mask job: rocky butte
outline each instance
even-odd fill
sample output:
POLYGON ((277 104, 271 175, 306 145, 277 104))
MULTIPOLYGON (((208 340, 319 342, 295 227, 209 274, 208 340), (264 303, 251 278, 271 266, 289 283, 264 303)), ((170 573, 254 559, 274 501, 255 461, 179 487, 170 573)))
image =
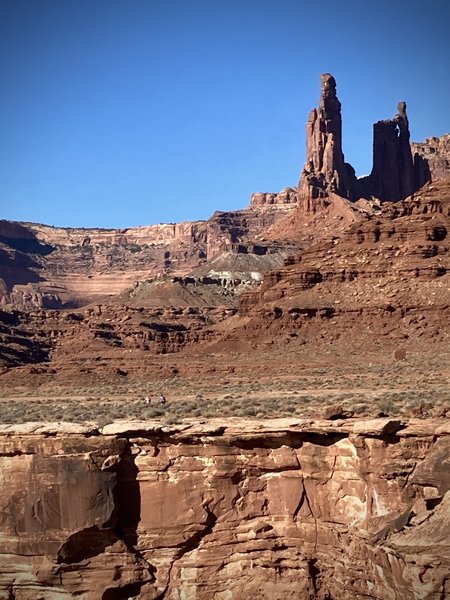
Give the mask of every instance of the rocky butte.
POLYGON ((215 214, 207 221, 116 230, 65 229, 26 223, 0 222, 0 393, 0 600, 288 600, 443 600, 450 597, 450 492, 449 310, 450 135, 411 144, 405 102, 400 102, 395 117, 374 124, 372 173, 359 180, 343 155, 341 107, 332 75, 323 74, 319 106, 309 114, 306 132, 307 158, 298 185, 276 193, 255 193, 246 210, 215 214), (170 401, 165 410, 145 406, 143 396, 164 390, 170 401), (119 418, 112 411, 121 403, 119 418))

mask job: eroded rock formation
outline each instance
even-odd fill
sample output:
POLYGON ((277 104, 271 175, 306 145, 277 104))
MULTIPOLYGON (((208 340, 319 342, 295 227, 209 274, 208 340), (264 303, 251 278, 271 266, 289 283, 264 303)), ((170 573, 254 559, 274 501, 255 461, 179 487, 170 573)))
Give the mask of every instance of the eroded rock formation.
POLYGON ((153 599, 246 600, 251 596, 268 600, 284 599, 399 600, 446 598, 450 593, 450 473, 447 459, 450 451, 450 430, 446 421, 355 420, 309 421, 290 419, 253 422, 240 419, 222 422, 187 423, 164 427, 152 421, 106 425, 101 436, 93 427, 50 425, 1 426, 0 441, 2 492, 0 503, 0 596, 25 600, 69 600, 153 599))
POLYGON ((397 201, 402 200, 417 190, 421 186, 416 186, 413 161, 410 143, 410 134, 405 102, 398 102, 398 112, 393 119, 380 121, 374 124, 373 131, 373 168, 370 176, 359 180, 358 189, 361 196, 373 196, 383 201, 397 201))
POLYGON ((411 343, 423 336, 445 336, 450 323, 448 292, 450 277, 450 260, 448 238, 450 227, 450 182, 446 180, 429 185, 402 202, 384 204, 381 213, 352 224, 338 237, 312 246, 298 255, 287 260, 283 269, 276 269, 267 273, 259 289, 247 291, 240 296, 241 311, 247 317, 240 336, 262 336, 265 331, 270 338, 287 331, 306 340, 311 340, 325 329, 328 339, 348 336, 351 330, 353 336, 395 335, 409 339, 411 343))
POLYGON ((359 198, 375 198, 381 201, 396 201, 403 200, 428 182, 441 180, 450 175, 450 135, 445 135, 440 138, 429 138, 423 143, 410 143, 409 123, 406 111, 406 102, 398 102, 398 113, 391 119, 376 122, 373 127, 373 166, 371 175, 357 179, 353 167, 345 162, 342 147, 342 129, 341 106, 336 94, 336 81, 330 74, 326 73, 321 76, 321 92, 319 108, 311 110, 306 127, 306 162, 301 175, 298 190, 298 197, 300 201, 300 210, 313 212, 332 202, 332 193, 353 201, 359 198))
MULTIPOLYGON (((293 209, 294 203, 280 202, 279 210, 255 203, 247 209, 231 212, 217 212, 207 221, 166 224, 117 230, 59 228, 35 224, 0 221, 0 307, 27 310, 39 308, 60 308, 64 306, 81 306, 121 292, 139 281, 143 281, 165 274, 184 276, 225 251, 233 250, 233 245, 247 245, 249 254, 268 228, 293 209)), ((267 267, 260 259, 259 266, 262 272, 271 266, 270 260, 267 267)))
MULTIPOLYGON (((450 596, 450 494, 448 404, 405 403, 404 414, 427 415, 421 421, 406 418, 342 419, 357 412, 353 405, 328 407, 328 422, 304 418, 317 412, 317 398, 311 386, 280 414, 300 409, 301 419, 245 421, 225 418, 227 394, 221 395, 221 421, 167 419, 107 425, 100 433, 95 425, 53 424, 0 425, 0 600, 14 600, 246 600, 252 597, 268 600, 442 600, 450 596)), ((298 350, 303 347, 303 366, 315 358, 322 374, 335 359, 342 365, 371 348, 372 356, 404 361, 409 353, 431 346, 434 360, 448 345, 450 315, 448 299, 449 277, 450 181, 436 181, 400 202, 382 204, 356 200, 354 173, 344 161, 341 143, 341 116, 333 77, 325 75, 319 109, 310 114, 308 163, 298 190, 254 195, 249 210, 215 213, 209 221, 111 231, 71 229, 1 222, 0 231, 0 292, 9 311, 0 311, 0 372, 3 400, 16 403, 19 396, 39 406, 58 389, 54 402, 62 406, 67 393, 88 403, 89 412, 108 394, 120 393, 134 411, 137 396, 180 379, 181 401, 195 404, 202 379, 206 406, 219 379, 223 391, 237 390, 240 409, 244 392, 253 404, 245 414, 258 414, 253 389, 286 396, 285 384, 302 367, 298 350), (258 289, 242 294, 240 315, 224 292, 238 282, 228 265, 261 274, 268 265, 274 266, 258 289), (56 311, 30 308, 88 301, 119 291, 138 279, 125 300, 97 301, 95 306, 56 311), (309 247, 292 244, 293 255, 280 266, 283 249, 272 242, 293 235, 289 227, 307 229, 309 247), (202 262, 206 272, 185 276, 202 262), (178 277, 154 278, 163 269, 178 277), (161 308, 141 300, 148 293, 161 308), (270 386, 276 372, 280 392, 270 386), (306 207, 310 221, 298 215, 306 207), (25 311, 9 310, 15 302, 25 311)), ((380 149, 369 184, 388 195, 403 194, 412 180, 407 143, 410 134, 404 105, 395 119, 381 124, 376 146, 380 149), (381 165, 387 154, 399 169, 390 171, 381 165)), ((446 141, 437 140, 418 150, 423 156, 440 155, 432 173, 445 172, 446 141)), ((365 414, 382 415, 372 395, 359 384, 365 414)), ((321 392, 344 383, 320 377, 321 392)), ((408 364, 404 376, 416 384, 416 363, 408 364)), ((425 362, 421 381, 424 386, 433 374, 425 362)), ((296 395, 308 380, 300 377, 293 386, 296 395)), ((372 366, 364 364, 364 384, 372 366)))
POLYGON ((419 143, 412 143, 411 145, 414 158, 414 165, 416 186, 420 187, 427 182, 432 181, 438 181, 450 177, 450 133, 439 137, 426 138, 425 142, 419 143))
MULTIPOLYGON (((103 371, 99 363, 95 364, 96 357, 106 354, 119 356, 137 350, 143 354, 138 358, 134 355, 126 371, 145 370, 149 354, 154 355, 178 352, 190 345, 217 337, 211 327, 236 314, 237 309, 232 307, 190 306, 167 306, 162 308, 125 307, 119 305, 102 305, 77 311, 36 310, 27 312, 17 311, 0 311, 0 367, 51 361, 52 366, 72 364, 77 356, 88 356, 88 361, 94 361, 89 370, 103 371)), ((115 371, 105 362, 104 366, 111 372, 115 371)))
POLYGON ((274 265, 272 260, 275 253, 282 259, 286 245, 295 252, 313 239, 320 240, 326 235, 340 234, 344 225, 359 219, 362 207, 354 204, 361 198, 366 199, 362 211, 371 212, 370 203, 402 200, 430 180, 439 180, 450 173, 450 136, 431 138, 422 144, 413 144, 414 162, 409 141, 410 136, 405 102, 398 103, 398 114, 392 119, 374 124, 373 171, 368 177, 357 179, 353 168, 345 162, 342 146, 342 128, 341 105, 336 93, 336 82, 332 75, 326 73, 321 76, 321 92, 319 106, 310 112, 306 129, 306 162, 297 188, 286 188, 278 193, 254 193, 249 207, 242 210, 215 213, 206 221, 166 224, 117 230, 58 228, 35 224, 0 221, 0 307, 22 309, 76 307, 119 293, 140 281, 145 281, 165 274, 184 276, 227 253, 228 268, 220 268, 222 273, 242 272, 242 268, 232 255, 236 248, 247 248, 247 254, 260 256, 252 262, 258 278, 274 265), (265 245, 273 248, 258 254, 252 251, 265 245), (271 256, 267 262, 259 258, 264 255, 271 256))
POLYGON ((410 134, 405 102, 398 102, 398 112, 393 119, 381 121, 374 124, 373 150, 373 169, 369 176, 357 180, 353 167, 345 162, 342 147, 342 130, 341 105, 336 94, 336 81, 329 73, 321 75, 321 92, 319 108, 311 110, 306 128, 306 163, 299 182, 299 197, 303 204, 303 210, 314 210, 317 199, 329 197, 333 193, 350 200, 355 200, 362 197, 369 198, 374 197, 382 201, 395 201, 402 200, 415 191, 428 180, 423 174, 416 177, 410 143, 410 134))
POLYGON ((250 206, 265 206, 269 205, 278 208, 282 207, 287 204, 295 204, 297 201, 297 190, 293 188, 284 188, 281 192, 277 193, 260 193, 260 192, 252 194, 251 199, 250 206))
MULTIPOLYGON (((339 214, 329 213, 329 223, 343 223, 340 233, 285 259, 283 264, 271 262, 271 254, 263 254, 259 257, 274 267, 257 287, 245 285, 226 271, 227 257, 219 257, 207 266, 217 268, 217 277, 177 277, 170 280, 157 280, 136 286, 128 293, 96 307, 58 311, 44 310, 0 312, 0 365, 12 366, 49 360, 49 367, 64 371, 79 359, 84 368, 97 372, 123 367, 127 372, 146 372, 149 352, 151 356, 192 350, 195 345, 226 341, 237 344, 250 339, 256 344, 291 334, 296 339, 313 344, 325 327, 328 340, 345 339, 347 335, 391 339, 409 339, 409 343, 444 341, 450 325, 448 298, 449 277, 450 184, 447 180, 429 185, 404 201, 383 204, 378 213, 367 213, 362 206, 359 220, 343 220, 344 208, 338 202, 356 205, 337 196, 333 206, 339 208, 339 214), (108 362, 97 361, 95 357, 108 354, 108 362), (238 301, 242 318, 236 316, 238 301), (240 296, 235 295, 234 286, 240 289, 240 296)), ((267 248, 252 247, 251 261, 267 248)), ((246 245, 235 257, 247 262, 246 245)), ((327 221, 321 220, 316 225, 327 231, 327 221)))
POLYGON ((349 199, 354 199, 356 178, 353 168, 345 162, 342 147, 342 129, 341 104, 336 94, 336 82, 332 75, 326 73, 321 75, 321 95, 318 109, 314 108, 309 115, 306 130, 306 161, 299 183, 299 196, 306 204, 306 209, 310 209, 314 200, 328 196, 332 192, 349 199))

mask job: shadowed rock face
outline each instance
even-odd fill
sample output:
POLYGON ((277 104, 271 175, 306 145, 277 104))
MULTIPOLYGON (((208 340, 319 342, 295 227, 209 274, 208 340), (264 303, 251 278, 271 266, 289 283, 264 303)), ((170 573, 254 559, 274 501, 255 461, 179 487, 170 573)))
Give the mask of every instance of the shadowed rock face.
POLYGON ((393 119, 381 121, 374 124, 373 152, 373 167, 371 175, 367 178, 362 179, 359 183, 361 195, 369 194, 382 200, 397 201, 405 198, 417 190, 414 174, 414 167, 410 143, 410 134, 405 102, 398 102, 398 112, 393 119))
POLYGON ((56 600, 78 598, 86 600, 181 598, 245 600, 249 598, 307 600, 333 598, 344 600, 368 598, 410 600, 448 597, 450 558, 450 473, 449 469, 450 429, 444 420, 401 421, 384 418, 372 420, 307 421, 288 419, 252 422, 240 419, 164 426, 155 422, 119 423, 106 426, 100 436, 96 430, 78 426, 71 429, 52 426, 1 426, 0 445, 2 492, 0 499, 0 598, 56 600))
MULTIPOLYGON (((96 578, 97 571, 101 571, 106 581, 121 580, 124 585, 138 583, 143 576, 148 580, 152 579, 147 566, 134 550, 129 549, 125 538, 118 527, 120 521, 118 472, 119 464, 126 464, 127 440, 94 438, 88 441, 81 435, 58 436, 48 439, 44 436, 17 436, 13 439, 4 436, 0 444, 0 477, 3 491, 0 521, 1 540, 0 597, 29 600, 79 597, 80 589, 83 598, 100 598, 96 578)), ((130 515, 139 509, 131 493, 128 499, 128 511, 130 515)))

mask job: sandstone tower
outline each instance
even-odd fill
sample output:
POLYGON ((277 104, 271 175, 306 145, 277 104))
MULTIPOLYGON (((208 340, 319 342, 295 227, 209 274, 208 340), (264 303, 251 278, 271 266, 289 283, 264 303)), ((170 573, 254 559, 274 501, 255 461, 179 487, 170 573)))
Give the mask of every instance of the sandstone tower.
POLYGON ((392 119, 380 121, 374 124, 373 151, 373 169, 369 176, 357 179, 353 167, 345 162, 342 146, 342 128, 341 105, 336 93, 336 81, 332 75, 326 73, 321 75, 321 93, 319 107, 311 110, 306 127, 306 162, 299 181, 299 199, 307 210, 314 210, 314 203, 333 192, 353 202, 361 197, 375 197, 383 201, 396 201, 404 199, 417 189, 417 176, 415 177, 414 165, 410 143, 410 134, 405 102, 398 102, 398 112, 392 119))

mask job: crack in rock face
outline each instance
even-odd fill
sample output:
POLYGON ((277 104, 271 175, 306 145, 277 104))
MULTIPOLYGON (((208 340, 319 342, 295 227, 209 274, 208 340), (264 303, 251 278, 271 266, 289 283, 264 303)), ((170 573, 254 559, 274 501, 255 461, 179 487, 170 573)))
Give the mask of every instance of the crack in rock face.
POLYGON ((118 504, 121 499, 119 479, 127 469, 120 464, 126 462, 130 453, 127 440, 87 439, 82 436, 73 436, 49 438, 31 435, 28 439, 14 438, 15 449, 2 455, 0 470, 4 492, 2 503, 2 538, 6 541, 1 550, 4 560, 7 586, 0 578, 0 591, 8 588, 9 597, 36 599, 35 585, 39 584, 44 598, 99 598, 97 577, 100 572, 105 578, 105 589, 109 589, 107 597, 129 597, 113 590, 131 590, 135 595, 145 583, 153 581, 152 568, 133 547, 122 537, 120 518, 126 509, 118 504))
POLYGON ((0 436, 0 472, 3 484, 0 499, 0 597, 29 600, 82 598, 87 600, 146 599, 245 599, 253 596, 264 599, 299 599, 402 598, 414 600, 449 597, 450 536, 450 432, 438 423, 417 428, 415 424, 386 419, 368 420, 337 420, 325 422, 272 426, 222 425, 220 431, 208 424, 145 431, 141 421, 134 436, 132 422, 118 434, 84 436, 71 434, 0 436))

